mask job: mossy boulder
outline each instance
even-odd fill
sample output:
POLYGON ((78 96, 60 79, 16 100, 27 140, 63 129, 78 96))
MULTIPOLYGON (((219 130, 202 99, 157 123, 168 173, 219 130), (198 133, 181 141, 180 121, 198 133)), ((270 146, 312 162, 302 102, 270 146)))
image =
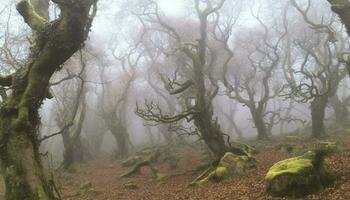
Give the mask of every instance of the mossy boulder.
POLYGON ((302 197, 309 194, 316 193, 321 191, 333 181, 333 176, 326 168, 323 161, 323 154, 319 152, 311 151, 307 151, 304 155, 288 159, 275 163, 270 169, 267 174, 265 178, 266 182, 267 192, 273 196, 282 197, 302 197))
POLYGON ((256 166, 256 161, 253 157, 247 156, 238 156, 230 152, 227 152, 220 160, 219 165, 218 163, 217 167, 211 169, 202 174, 193 181, 190 185, 201 185, 209 181, 219 182, 227 179, 235 175, 242 175, 246 173, 246 171, 256 166))
POLYGON ((248 170, 255 167, 256 165, 256 161, 253 157, 249 156, 238 156, 230 152, 227 152, 221 159, 218 165, 218 167, 223 167, 227 168, 230 173, 230 174, 234 174, 239 175, 243 174, 248 170))

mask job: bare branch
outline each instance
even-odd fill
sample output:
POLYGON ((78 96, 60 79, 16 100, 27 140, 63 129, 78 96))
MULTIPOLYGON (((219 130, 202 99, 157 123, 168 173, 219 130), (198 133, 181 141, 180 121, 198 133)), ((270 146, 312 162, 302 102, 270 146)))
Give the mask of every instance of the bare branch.
POLYGON ((70 122, 64 126, 61 130, 57 132, 43 137, 44 138, 39 139, 40 144, 41 143, 46 140, 58 135, 60 135, 66 132, 66 130, 68 130, 72 125, 73 127, 73 122, 70 122))

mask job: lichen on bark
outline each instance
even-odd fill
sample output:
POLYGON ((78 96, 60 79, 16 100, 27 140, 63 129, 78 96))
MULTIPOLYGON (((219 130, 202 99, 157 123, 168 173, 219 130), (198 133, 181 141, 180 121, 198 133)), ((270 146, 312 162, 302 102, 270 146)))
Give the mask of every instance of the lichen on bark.
POLYGON ((47 179, 44 172, 39 153, 39 143, 37 132, 40 123, 40 119, 38 111, 43 101, 47 96, 49 81, 54 72, 60 69, 60 66, 68 59, 79 49, 86 38, 87 32, 90 28, 91 20, 89 13, 90 9, 95 2, 92 0, 77 0, 69 6, 66 5, 72 2, 64 0, 65 6, 57 4, 61 9, 62 15, 53 22, 49 22, 43 17, 38 14, 33 6, 26 0, 22 0, 17 5, 17 10, 22 16, 24 20, 33 31, 33 37, 34 41, 27 59, 24 65, 13 74, 8 76, 0 76, 0 86, 11 86, 12 92, 5 101, 0 106, 0 169, 5 181, 6 189, 5 196, 6 200, 21 200, 25 199, 36 200, 51 200, 56 199, 54 192, 47 179))

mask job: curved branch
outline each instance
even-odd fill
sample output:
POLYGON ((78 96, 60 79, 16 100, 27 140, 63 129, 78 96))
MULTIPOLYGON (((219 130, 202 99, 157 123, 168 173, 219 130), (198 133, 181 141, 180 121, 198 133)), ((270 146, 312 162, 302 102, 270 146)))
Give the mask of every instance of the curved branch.
POLYGON ((32 5, 26 0, 21 0, 17 5, 17 10, 22 16, 26 24, 27 23, 30 27, 30 28, 37 31, 42 29, 45 28, 48 23, 45 19, 35 12, 35 11, 32 5))

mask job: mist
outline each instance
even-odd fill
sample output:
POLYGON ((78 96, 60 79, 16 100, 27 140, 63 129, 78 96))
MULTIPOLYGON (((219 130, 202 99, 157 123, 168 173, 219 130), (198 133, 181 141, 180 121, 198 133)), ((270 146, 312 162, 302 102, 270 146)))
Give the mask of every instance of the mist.
POLYGON ((0 199, 8 200, 115 199, 286 199, 349 199, 350 107, 349 69, 350 2, 344 0, 252 0, 15 0, 0 0, 0 199))

